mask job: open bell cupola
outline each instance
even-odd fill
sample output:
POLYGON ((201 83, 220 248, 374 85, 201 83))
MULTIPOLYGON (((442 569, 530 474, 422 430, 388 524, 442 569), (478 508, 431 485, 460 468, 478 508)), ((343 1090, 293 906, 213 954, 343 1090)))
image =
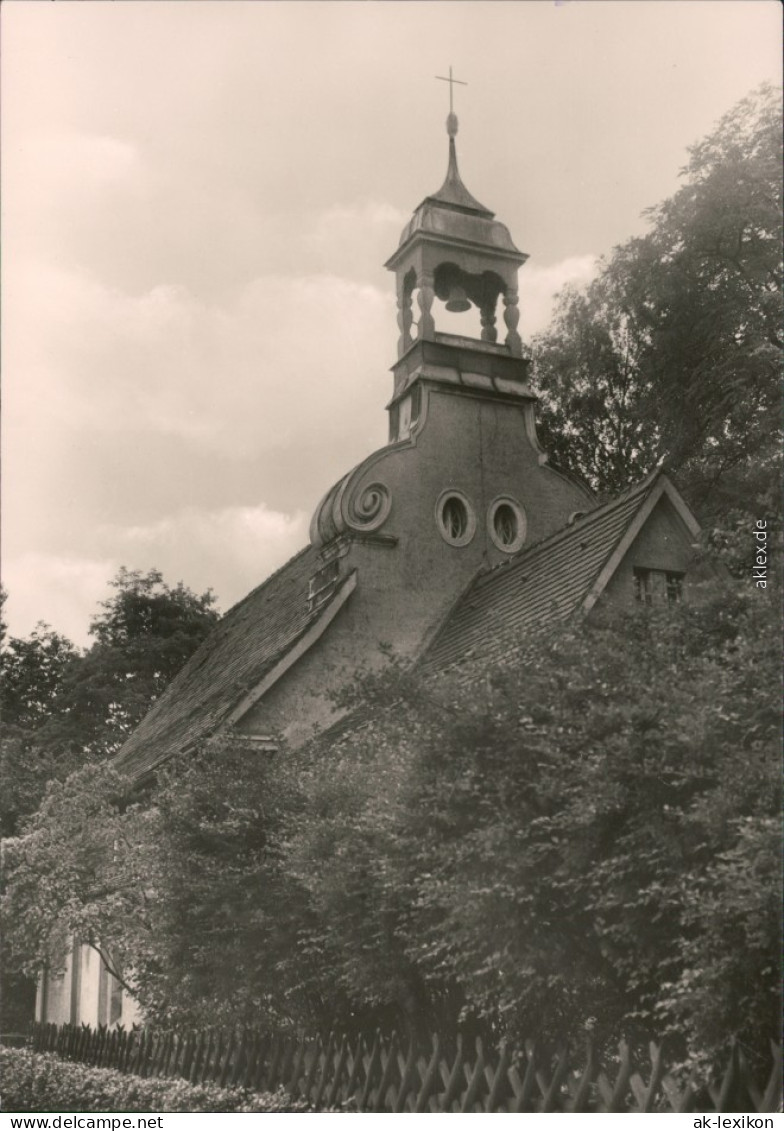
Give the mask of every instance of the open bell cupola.
POLYGON ((459 174, 455 142, 458 126, 457 116, 451 110, 447 119, 449 150, 447 174, 441 189, 423 199, 403 231, 397 249, 384 266, 395 273, 399 328, 398 361, 394 367, 396 400, 423 365, 479 369, 506 380, 525 382, 528 363, 523 357, 522 343, 518 329, 518 271, 528 257, 516 247, 506 226, 468 191, 459 174), (463 312, 476 309, 478 337, 444 332, 436 327, 434 300, 443 301, 447 312, 463 312), (497 326, 500 305, 502 311, 503 341, 497 326))

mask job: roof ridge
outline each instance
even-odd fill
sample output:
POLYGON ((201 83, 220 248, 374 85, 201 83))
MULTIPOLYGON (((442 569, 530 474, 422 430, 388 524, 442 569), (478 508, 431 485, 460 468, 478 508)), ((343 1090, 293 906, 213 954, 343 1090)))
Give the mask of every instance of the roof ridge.
POLYGON ((558 540, 566 537, 576 531, 584 529, 599 518, 609 513, 616 507, 630 501, 637 493, 646 494, 654 484, 655 479, 663 472, 661 466, 656 469, 637 484, 620 495, 596 506, 591 510, 526 547, 521 548, 518 552, 505 561, 498 563, 475 577, 472 583, 483 584, 501 570, 510 570, 518 566, 526 558, 549 544, 557 544, 558 540))

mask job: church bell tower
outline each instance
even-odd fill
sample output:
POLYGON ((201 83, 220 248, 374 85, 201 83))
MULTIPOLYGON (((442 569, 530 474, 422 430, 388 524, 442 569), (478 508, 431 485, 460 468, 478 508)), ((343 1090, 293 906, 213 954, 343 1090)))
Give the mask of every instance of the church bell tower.
POLYGON ((459 174, 455 141, 458 125, 449 97, 447 175, 440 189, 418 204, 386 266, 396 278, 399 338, 389 413, 389 442, 341 478, 320 501, 311 524, 311 544, 319 550, 322 573, 314 581, 313 592, 326 593, 354 568, 358 581, 351 614, 372 641, 387 640, 403 654, 414 654, 476 573, 505 564, 524 548, 566 525, 570 515, 590 503, 590 493, 551 467, 535 435, 535 396, 527 382, 529 365, 518 330, 518 271, 528 258, 515 244, 507 227, 468 191, 459 174), (460 327, 473 317, 468 333, 449 332, 444 324, 453 315, 461 315, 460 327))
POLYGON ((475 371, 524 385, 528 366, 518 328, 519 318, 518 271, 528 257, 516 247, 506 226, 468 191, 459 174, 455 141, 459 124, 452 107, 452 77, 450 68, 450 112, 446 123, 449 142, 447 175, 440 189, 423 200, 402 233, 397 249, 384 266, 395 273, 399 329, 398 360, 394 368, 394 396, 390 411, 392 422, 390 439, 398 438, 409 413, 402 402, 415 374, 424 368, 456 367, 461 371, 475 371), (449 333, 436 326, 435 300, 440 300, 449 313, 475 312, 477 333, 471 336, 449 333), (500 335, 497 321, 501 313, 503 326, 500 335))

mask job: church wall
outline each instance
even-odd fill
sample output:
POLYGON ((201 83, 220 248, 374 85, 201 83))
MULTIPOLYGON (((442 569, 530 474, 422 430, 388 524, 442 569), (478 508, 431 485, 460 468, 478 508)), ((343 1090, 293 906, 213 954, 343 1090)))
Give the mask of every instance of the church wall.
POLYGON ((426 417, 412 449, 400 449, 375 462, 369 469, 365 480, 382 479, 392 492, 392 512, 382 531, 406 539, 407 553, 400 565, 409 580, 418 582, 420 567, 431 567, 433 571, 465 574, 468 562, 473 570, 484 564, 492 566, 508 557, 494 546, 486 531, 487 507, 500 494, 511 494, 524 506, 528 522, 527 545, 539 540, 564 525, 573 511, 591 505, 588 496, 575 485, 539 461, 539 452, 531 445, 525 430, 524 406, 454 392, 443 386, 428 390, 426 417), (448 546, 437 531, 433 512, 441 491, 451 488, 463 491, 474 507, 477 526, 472 544, 460 549, 448 546))
POLYGON ((78 947, 80 968, 79 974, 81 989, 77 1010, 76 1023, 94 1025, 98 1023, 98 1009, 100 970, 101 963, 98 955, 92 947, 86 946, 78 947))
POLYGON ((98 953, 91 946, 77 945, 69 949, 63 974, 56 977, 47 974, 40 979, 37 991, 35 1015, 37 1020, 58 1025, 66 1023, 96 1025, 121 1023, 127 1028, 141 1021, 141 1012, 137 1002, 125 991, 116 996, 114 1009, 111 1005, 111 990, 114 983, 116 992, 118 986, 105 969, 98 953))
POLYGON ((527 518, 527 545, 565 525, 571 513, 591 505, 584 491, 539 462, 539 453, 527 438, 523 405, 457 394, 435 388, 429 390, 426 414, 412 445, 394 445, 374 456, 349 492, 356 499, 372 484, 382 483, 390 493, 392 507, 379 535, 397 540, 393 546, 371 536, 354 538, 341 562, 341 577, 356 569, 358 587, 325 633, 265 695, 262 701, 244 717, 238 728, 243 733, 283 736, 295 745, 336 719, 328 693, 350 682, 356 672, 384 665, 383 643, 403 657, 414 657, 425 645, 479 569, 490 567, 509 557, 494 545, 487 530, 488 507, 500 495, 511 495, 524 507, 527 518), (462 491, 474 510, 477 528, 469 545, 458 547, 446 543, 436 524, 436 504, 443 490, 462 491))
MULTIPOLYGON (((367 571, 362 570, 357 589, 324 634, 265 695, 261 702, 244 716, 236 728, 240 733, 279 736, 295 747, 305 741, 315 732, 330 725, 340 718, 331 701, 330 693, 348 685, 358 671, 376 669, 387 662, 379 645, 388 641, 392 632, 380 636, 376 616, 371 614, 374 590, 367 586, 367 571)), ((376 555, 395 553, 383 548, 373 548, 376 555)))
POLYGON ((71 1022, 71 968, 72 958, 70 953, 67 959, 64 973, 59 976, 45 975, 40 981, 37 993, 36 1008, 36 1020, 53 1023, 58 1025, 71 1022))

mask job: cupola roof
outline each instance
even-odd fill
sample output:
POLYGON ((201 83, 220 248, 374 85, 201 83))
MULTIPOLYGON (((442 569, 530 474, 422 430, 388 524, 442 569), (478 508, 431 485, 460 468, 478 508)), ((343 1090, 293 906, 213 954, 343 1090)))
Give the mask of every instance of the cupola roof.
MULTIPOLYGON (((446 121, 449 138, 448 168, 444 182, 438 191, 424 198, 404 228, 399 241, 398 252, 417 234, 431 235, 441 240, 484 246, 514 256, 520 264, 527 258, 516 246, 506 225, 495 219, 495 214, 472 195, 463 182, 459 172, 455 141, 458 125, 457 116, 451 111, 446 121)), ((386 265, 392 269, 397 259, 397 251, 386 265)))
POLYGON ((458 126, 457 117, 452 112, 447 120, 447 131, 449 135, 449 154, 447 176, 438 192, 427 197, 423 203, 429 201, 450 208, 465 209, 489 219, 493 219, 494 213, 481 204, 468 190, 462 181, 458 167, 455 142, 455 137, 458 126))

